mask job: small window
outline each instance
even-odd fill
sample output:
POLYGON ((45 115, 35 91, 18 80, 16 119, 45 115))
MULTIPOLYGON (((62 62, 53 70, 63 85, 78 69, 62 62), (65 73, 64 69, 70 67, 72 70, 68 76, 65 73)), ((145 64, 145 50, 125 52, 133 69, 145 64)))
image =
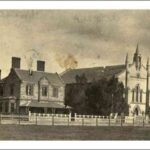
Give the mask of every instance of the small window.
POLYGON ((14 84, 10 84, 10 95, 13 96, 14 94, 14 84))
POLYGON ((135 92, 133 88, 132 93, 132 102, 134 102, 135 96, 135 92))
POLYGON ((47 86, 43 86, 42 89, 42 96, 47 96, 48 94, 48 87, 47 86))
POLYGON ((33 86, 34 85, 30 84, 26 86, 26 95, 33 96, 33 86))
POLYGON ((15 107, 14 103, 11 103, 11 113, 14 113, 15 108, 13 107, 15 107))
POLYGON ((3 86, 1 84, 0 89, 0 96, 3 96, 3 86))
POLYGON ((140 94, 140 101, 142 104, 142 99, 143 91, 141 89, 140 94))
POLYGON ((58 88, 57 87, 53 87, 53 97, 58 97, 58 88))

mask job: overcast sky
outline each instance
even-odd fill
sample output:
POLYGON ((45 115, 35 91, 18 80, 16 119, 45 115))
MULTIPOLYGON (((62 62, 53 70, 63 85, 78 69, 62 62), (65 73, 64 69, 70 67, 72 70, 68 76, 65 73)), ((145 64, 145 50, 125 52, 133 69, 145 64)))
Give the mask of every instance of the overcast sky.
POLYGON ((7 75, 11 66, 11 56, 22 57, 21 68, 24 69, 29 69, 29 56, 34 54, 33 69, 35 69, 36 61, 37 59, 46 60, 46 71, 51 72, 56 72, 60 73, 66 69, 66 63, 75 68, 111 65, 122 64, 124 63, 126 53, 129 53, 129 57, 132 63, 132 56, 135 51, 137 43, 139 42, 139 48, 143 57, 143 63, 146 64, 146 59, 150 53, 150 11, 144 10, 133 10, 135 11, 127 10, 82 10, 66 10, 34 11, 5 11, 0 11, 0 50, 1 54, 0 65, 3 77, 7 75), (33 49, 33 52, 30 50, 33 49))

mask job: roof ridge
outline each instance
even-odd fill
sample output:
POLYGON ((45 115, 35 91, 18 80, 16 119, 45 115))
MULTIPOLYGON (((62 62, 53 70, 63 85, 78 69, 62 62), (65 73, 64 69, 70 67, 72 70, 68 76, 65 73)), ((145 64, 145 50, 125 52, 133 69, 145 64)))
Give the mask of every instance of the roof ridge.
MULTIPOLYGON (((49 72, 43 71, 31 70, 34 72, 44 73, 49 74, 56 74, 53 72, 49 72)), ((26 71, 30 71, 25 69, 14 68, 14 70, 26 71)))

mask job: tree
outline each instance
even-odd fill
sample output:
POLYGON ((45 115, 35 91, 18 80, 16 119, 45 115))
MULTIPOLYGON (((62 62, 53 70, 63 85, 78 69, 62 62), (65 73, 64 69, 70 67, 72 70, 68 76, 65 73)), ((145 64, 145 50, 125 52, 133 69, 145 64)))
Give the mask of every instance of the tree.
MULTIPOLYGON (((65 99, 66 105, 73 107, 74 111, 80 114, 85 114, 106 115, 110 115, 110 113, 117 113, 121 114, 122 113, 126 113, 128 109, 128 107, 127 103, 123 97, 124 89, 123 83, 119 82, 117 78, 113 77, 109 79, 104 78, 98 81, 93 81, 93 83, 79 82, 75 84, 70 84, 66 86, 66 95, 65 99)), ((85 79, 84 76, 83 74, 82 79, 85 79)))

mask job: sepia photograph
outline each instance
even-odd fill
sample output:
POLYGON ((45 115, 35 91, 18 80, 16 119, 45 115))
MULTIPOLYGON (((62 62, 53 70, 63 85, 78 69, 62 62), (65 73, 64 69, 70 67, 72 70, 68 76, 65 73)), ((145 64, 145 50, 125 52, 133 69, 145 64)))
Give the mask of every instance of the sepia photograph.
POLYGON ((38 9, 24 10, 8 10, 0 10, 0 51, 1 55, 0 62, 0 140, 16 140, 27 140, 72 141, 91 141, 114 140, 150 140, 150 62, 149 58, 150 52, 150 10, 137 10, 133 9, 127 10, 104 10, 100 9, 94 10, 58 10, 42 10, 38 9))

